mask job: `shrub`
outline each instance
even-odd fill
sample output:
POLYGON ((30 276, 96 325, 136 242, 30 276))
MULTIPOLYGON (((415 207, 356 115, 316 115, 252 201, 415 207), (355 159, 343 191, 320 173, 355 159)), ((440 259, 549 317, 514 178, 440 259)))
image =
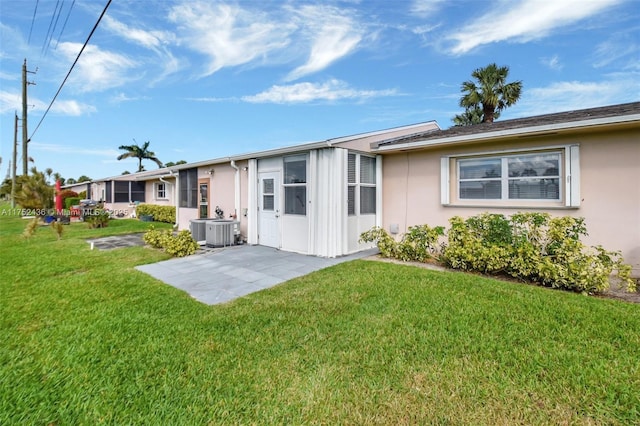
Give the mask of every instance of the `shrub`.
POLYGON ((108 211, 101 209, 95 209, 89 213, 84 216, 84 220, 88 225, 89 229, 99 228, 103 228, 108 226, 110 218, 110 214, 108 211))
POLYGON ((64 226, 62 222, 57 221, 53 221, 50 225, 53 230, 57 236, 57 238, 59 241, 62 237, 64 230, 64 226))
POLYGON ((148 231, 143 236, 143 241, 153 247, 163 249, 169 254, 175 257, 182 257, 193 254, 197 251, 199 247, 198 243, 194 240, 189 232, 185 230, 181 231, 176 235, 174 235, 168 230, 157 230, 151 225, 148 231))
POLYGON ((63 190, 61 190, 58 194, 61 200, 62 206, 67 209, 71 208, 68 205, 67 207, 66 200, 67 199, 71 197, 79 198, 79 194, 74 191, 67 189, 63 190))
POLYGON ((631 277, 631 266, 624 263, 621 253, 606 250, 600 246, 588 247, 580 239, 588 234, 584 219, 566 216, 552 218, 548 213, 517 213, 508 218, 500 214, 483 213, 466 219, 456 216, 450 219, 446 243, 438 244, 440 236, 444 235, 444 227, 412 226, 398 243, 384 229, 376 227, 362 234, 361 241, 376 242, 382 256, 423 262, 435 256, 451 268, 493 274, 507 274, 519 279, 551 287, 589 293, 599 293, 609 288, 610 278, 614 272, 626 286, 628 291, 635 291, 636 283, 631 277))
POLYGON ((406 261, 413 261, 424 262, 438 256, 440 250, 439 239, 444 233, 444 227, 438 227, 432 228, 427 225, 409 227, 409 231, 404 235, 400 242, 395 241, 383 228, 375 227, 361 234, 360 239, 361 242, 376 242, 378 248, 382 257, 395 258, 406 261))
POLYGON ((40 219, 37 217, 32 218, 27 224, 23 233, 24 238, 27 239, 31 238, 34 235, 38 228, 40 224, 40 219))
POLYGON ((77 197, 67 197, 64 202, 64 205, 65 209, 69 210, 71 207, 72 206, 81 204, 80 203, 81 198, 77 197))
POLYGON ((141 204, 136 207, 136 213, 138 217, 145 215, 153 216, 154 221, 168 223, 174 224, 176 220, 175 213, 175 206, 165 206, 149 204, 141 204))

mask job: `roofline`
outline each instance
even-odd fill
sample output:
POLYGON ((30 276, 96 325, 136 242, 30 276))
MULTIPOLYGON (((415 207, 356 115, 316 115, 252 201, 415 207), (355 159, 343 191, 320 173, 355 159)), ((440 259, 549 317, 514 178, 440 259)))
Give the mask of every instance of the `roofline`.
POLYGON ((418 149, 427 147, 453 144, 514 136, 522 136, 529 135, 533 136, 537 134, 572 129, 607 125, 612 124, 622 124, 636 121, 640 121, 640 114, 631 114, 633 115, 616 116, 551 124, 508 129, 464 135, 397 144, 373 146, 372 149, 377 152, 418 149))

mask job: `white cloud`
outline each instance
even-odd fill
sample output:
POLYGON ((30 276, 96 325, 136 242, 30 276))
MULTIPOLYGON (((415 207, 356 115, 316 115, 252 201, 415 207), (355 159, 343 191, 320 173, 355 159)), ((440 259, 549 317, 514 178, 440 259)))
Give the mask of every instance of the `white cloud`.
POLYGON ((477 47, 491 43, 509 40, 520 42, 525 42, 545 37, 554 30, 577 22, 585 18, 599 14, 605 10, 621 2, 623 0, 558 0, 554 1, 546 0, 525 0, 520 2, 497 2, 491 11, 445 38, 454 44, 448 49, 451 54, 458 55, 466 53, 477 47))
MULTIPOLYGON (((87 104, 84 104, 74 100, 56 100, 52 106, 50 112, 68 116, 79 116, 97 111, 95 107, 87 104)), ((20 93, 16 92, 1 91, 0 94, 0 113, 2 114, 17 111, 21 114, 22 108, 22 97, 20 93)), ((49 104, 37 98, 30 97, 28 101, 30 106, 29 112, 44 112, 49 104)))
POLYGON ((136 28, 133 28, 106 15, 103 22, 105 28, 124 38, 144 47, 150 49, 157 49, 162 46, 175 39, 175 37, 171 33, 164 31, 148 31, 136 28))
POLYGON ((248 11, 236 6, 205 2, 190 2, 174 7, 169 14, 169 19, 176 24, 179 37, 179 43, 209 57, 209 62, 203 72, 203 76, 208 76, 225 67, 246 64, 258 59, 264 59, 272 52, 286 47, 290 42, 289 35, 292 30, 291 26, 270 20, 266 14, 256 10, 248 11))
POLYGON ((440 9, 441 5, 447 1, 445 0, 414 0, 409 12, 420 17, 428 17, 436 13, 440 9))
POLYGON ((618 36, 606 41, 602 42, 597 45, 594 53, 595 61, 593 65, 596 68, 604 67, 614 62, 620 62, 626 58, 630 58, 626 66, 628 67, 637 69, 640 62, 640 44, 633 38, 629 38, 618 36))
POLYGON ((335 101, 345 99, 359 100, 359 101, 374 97, 391 96, 399 95, 396 90, 384 90, 380 91, 368 90, 358 90, 351 88, 343 81, 333 79, 325 83, 319 84, 307 82, 290 85, 274 85, 269 89, 256 95, 243 97, 242 101, 253 103, 275 103, 279 104, 300 103, 306 103, 319 100, 326 101, 335 101))
POLYGON ((354 51, 363 38, 364 30, 355 19, 350 16, 347 11, 338 9, 334 7, 321 5, 307 5, 296 10, 303 32, 308 34, 311 46, 307 62, 293 70, 287 77, 286 81, 291 81, 326 68, 336 61, 354 51))
POLYGON ((518 116, 526 116, 588 108, 635 101, 640 98, 640 75, 629 73, 624 75, 616 75, 608 80, 597 82, 569 81, 552 83, 549 86, 529 89, 517 105, 518 116))
POLYGON ((38 151, 52 152, 62 154, 88 155, 93 156, 111 157, 115 158, 121 153, 114 149, 102 149, 80 148, 72 146, 56 144, 46 143, 30 142, 28 145, 38 151))
MULTIPOLYGON (((137 62, 121 54, 105 51, 94 45, 88 44, 71 74, 70 80, 75 84, 79 91, 86 92, 102 91, 111 88, 121 86, 133 79, 128 75, 129 71, 137 66, 137 62)), ((80 43, 73 43, 65 42, 58 45, 58 50, 72 63, 75 59, 82 46, 80 43)))
POLYGON ((541 63, 549 68, 553 70, 562 70, 564 66, 560 61, 558 55, 554 55, 550 57, 544 57, 540 59, 541 63))

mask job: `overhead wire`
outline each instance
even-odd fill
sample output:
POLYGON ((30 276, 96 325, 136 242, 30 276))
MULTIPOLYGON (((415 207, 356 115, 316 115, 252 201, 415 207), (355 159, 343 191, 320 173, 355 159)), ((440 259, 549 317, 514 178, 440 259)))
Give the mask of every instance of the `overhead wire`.
POLYGON ((57 49, 57 47, 60 41, 62 34, 63 34, 70 16, 70 15, 75 3, 75 0, 73 0, 69 9, 62 28, 59 35, 55 45, 54 49, 57 49))
POLYGON ((36 0, 36 4, 34 10, 33 16, 28 39, 28 44, 30 44, 30 41, 34 25, 36 15, 38 7, 39 1, 40 0, 36 0))
POLYGON ((41 125, 44 119, 47 115, 58 96, 61 91, 82 54, 105 14, 112 1, 113 0, 108 0, 108 1, 98 19, 87 38, 61 84, 42 117, 41 118, 28 140, 31 140, 41 125))
POLYGON ((47 44, 49 39, 49 35, 51 31, 52 26, 55 19, 56 14, 60 0, 57 0, 55 8, 50 21, 46 36, 45 37, 41 51, 42 54, 44 54, 47 47, 47 44))
POLYGON ((48 41, 46 50, 45 51, 45 55, 47 53, 52 41, 55 31, 57 27, 58 23, 62 10, 64 6, 64 0, 62 0, 60 4, 60 8, 57 11, 57 13, 54 25, 49 37, 49 41, 48 41))

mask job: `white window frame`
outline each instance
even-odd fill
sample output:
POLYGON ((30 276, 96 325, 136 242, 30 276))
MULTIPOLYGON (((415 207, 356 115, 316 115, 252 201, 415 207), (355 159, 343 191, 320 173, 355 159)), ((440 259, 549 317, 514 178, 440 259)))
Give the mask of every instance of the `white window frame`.
MULTIPOLYGON (((349 151, 348 156, 355 156, 355 160, 354 164, 355 170, 355 181, 349 181, 348 170, 347 171, 347 184, 348 188, 352 188, 354 198, 353 203, 354 209, 352 213, 347 210, 348 216, 373 215, 377 214, 378 207, 377 184, 379 171, 378 166, 378 157, 365 155, 349 151), (373 188, 376 193, 376 197, 374 197, 374 212, 368 213, 361 213, 361 189, 366 187, 367 188, 373 188), (361 157, 366 157, 372 159, 374 162, 374 166, 373 170, 374 176, 373 183, 367 182, 362 182, 361 173, 361 157)), ((349 200, 347 200, 347 208, 348 210, 349 200)), ((349 161, 347 161, 347 166, 348 168, 349 161)), ((348 198, 349 191, 347 191, 347 196, 348 198)))
MULTIPOLYGON (((484 205, 508 207, 511 205, 522 208, 530 207, 563 207, 576 208, 580 206, 581 199, 580 194, 580 168, 579 145, 562 145, 487 152, 479 152, 466 154, 445 156, 441 157, 441 204, 446 206, 451 205, 484 205), (456 202, 452 204, 451 189, 455 190, 459 194, 459 160, 467 159, 471 157, 482 158, 506 158, 512 156, 531 154, 542 154, 545 153, 560 153, 561 166, 565 168, 559 172, 560 194, 560 199, 509 199, 503 188, 503 199, 488 199, 462 200, 456 195, 456 202), (451 169, 453 165, 455 172, 452 176, 451 169), (453 178, 455 185, 450 184, 453 178)), ((503 179, 507 181, 508 177, 503 175, 503 179)))
POLYGON ((160 182, 156 182, 158 183, 154 183, 154 191, 155 199, 158 200, 167 200, 168 198, 168 187, 166 183, 160 182), (161 192, 164 193, 164 196, 160 196, 161 192), (163 187, 161 191, 161 186, 163 187))
POLYGON ((307 206, 309 197, 309 192, 307 187, 309 172, 309 160, 307 154, 300 154, 296 155, 287 156, 283 158, 283 168, 284 176, 282 182, 284 202, 284 208, 283 213, 288 216, 308 216, 308 210, 307 206), (303 204, 304 213, 287 212, 287 188, 304 188, 305 197, 304 206, 303 204), (285 163, 291 161, 305 161, 305 177, 304 182, 286 183, 287 176, 286 175, 286 165, 285 163))

